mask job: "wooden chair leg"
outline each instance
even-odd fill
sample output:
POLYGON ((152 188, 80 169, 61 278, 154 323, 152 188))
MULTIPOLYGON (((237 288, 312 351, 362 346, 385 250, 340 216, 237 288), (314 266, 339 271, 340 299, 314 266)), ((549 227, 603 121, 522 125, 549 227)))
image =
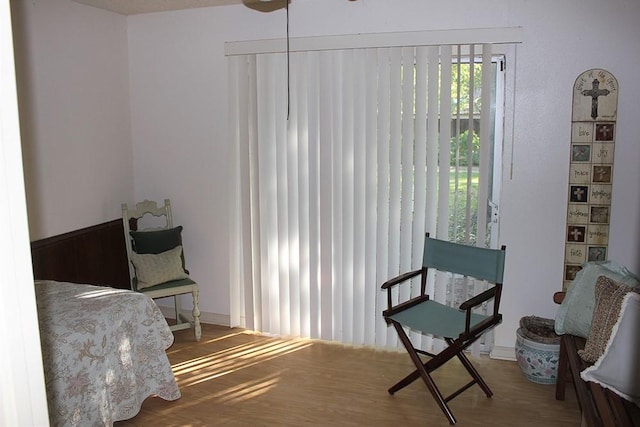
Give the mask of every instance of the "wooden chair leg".
MULTIPOLYGON (((418 370, 406 377, 393 387, 392 388, 396 391, 413 382, 417 377, 413 378, 417 373, 419 377, 421 377, 434 398, 436 402, 447 418, 450 424, 455 424, 456 420, 454 416, 441 393, 425 367, 420 357, 415 350, 411 342, 405 333, 401 325, 395 322, 392 322, 395 328, 401 341, 408 352, 410 357, 417 369, 418 370), (402 386, 398 387, 402 382, 402 386)), ((389 393, 393 394, 390 388, 389 393)))
POLYGON ((194 321, 195 337, 196 341, 200 341, 202 332, 201 331, 200 317, 199 302, 198 296, 199 292, 197 288, 192 291, 193 299, 193 309, 192 313, 194 321))
MULTIPOLYGON (((476 382, 484 392, 487 397, 492 397, 493 393, 489 387, 476 369, 464 353, 462 351, 456 354, 456 355, 460 361, 474 380, 475 384, 476 382)), ((450 345, 453 345, 453 340, 449 338, 445 338, 446 342, 450 345)))
POLYGON ((180 297, 179 295, 173 295, 174 303, 175 317, 176 325, 183 323, 182 316, 180 297))
POLYGON ((389 394, 393 395, 396 392, 400 390, 408 385, 412 383, 417 379, 420 378, 420 374, 418 370, 417 369, 408 375, 390 388, 388 390, 389 394))
POLYGON ((555 396, 556 400, 565 400, 565 392, 568 374, 568 362, 566 346, 561 337, 561 342, 559 352, 558 368, 557 373, 555 396))

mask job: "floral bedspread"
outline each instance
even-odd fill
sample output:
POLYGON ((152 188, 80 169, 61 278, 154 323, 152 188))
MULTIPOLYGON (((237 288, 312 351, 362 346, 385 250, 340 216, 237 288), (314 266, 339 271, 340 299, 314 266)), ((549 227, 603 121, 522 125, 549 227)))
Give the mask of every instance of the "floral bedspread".
POLYGON ((162 314, 152 299, 140 293, 112 288, 53 281, 36 281, 36 294, 50 422, 52 426, 111 426, 113 422, 130 418, 136 415, 147 397, 155 395, 166 400, 176 400, 181 396, 165 351, 173 342, 173 336, 162 314))

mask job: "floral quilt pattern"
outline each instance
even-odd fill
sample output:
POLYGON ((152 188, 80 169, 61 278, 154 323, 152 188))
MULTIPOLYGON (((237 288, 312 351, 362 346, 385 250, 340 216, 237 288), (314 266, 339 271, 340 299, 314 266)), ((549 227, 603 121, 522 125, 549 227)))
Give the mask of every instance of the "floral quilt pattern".
POLYGON ((169 401, 176 400, 181 396, 165 351, 173 344, 173 335, 160 311, 151 298, 136 292, 97 286, 53 281, 37 281, 35 287, 50 421, 52 426, 110 426, 116 421, 132 418, 138 413, 144 400, 153 395, 169 401))

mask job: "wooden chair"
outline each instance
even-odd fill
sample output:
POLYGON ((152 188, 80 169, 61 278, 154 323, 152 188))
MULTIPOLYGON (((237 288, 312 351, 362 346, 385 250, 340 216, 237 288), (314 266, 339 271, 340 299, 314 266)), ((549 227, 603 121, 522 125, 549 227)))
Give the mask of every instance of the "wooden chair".
POLYGON ((132 210, 126 204, 122 204, 122 216, 131 282, 131 289, 145 294, 152 298, 173 297, 174 301, 176 324, 170 326, 172 331, 194 327, 196 340, 199 341, 201 337, 200 313, 198 303, 198 284, 189 277, 189 271, 185 268, 184 253, 182 246, 182 226, 174 227, 173 222, 170 200, 165 198, 163 206, 158 207, 156 202, 147 200, 137 203, 132 210), (193 300, 192 321, 186 320, 182 314, 179 295, 192 293, 193 300))
POLYGON ((418 379, 422 379, 451 424, 456 422, 447 402, 477 383, 487 397, 491 397, 493 393, 463 352, 487 330, 499 324, 503 320, 499 310, 506 250, 504 246, 499 250, 462 245, 432 238, 427 233, 425 237, 422 268, 403 274, 384 283, 381 288, 388 291, 388 308, 382 312, 385 320, 394 326, 416 369, 388 390, 391 395, 418 379), (426 292, 427 274, 429 269, 485 280, 494 285, 487 290, 461 304, 459 308, 450 307, 431 300, 426 292), (432 378, 431 373, 456 356, 471 376, 472 380, 447 397, 443 396, 432 378), (438 354, 433 354, 414 347, 405 329, 444 338, 448 346, 438 354), (417 276, 421 277, 420 295, 393 305, 392 288, 404 282, 409 285, 409 280, 417 276), (494 303, 492 313, 488 316, 473 313, 473 309, 492 299, 494 303), (423 362, 426 355, 429 359, 423 362))

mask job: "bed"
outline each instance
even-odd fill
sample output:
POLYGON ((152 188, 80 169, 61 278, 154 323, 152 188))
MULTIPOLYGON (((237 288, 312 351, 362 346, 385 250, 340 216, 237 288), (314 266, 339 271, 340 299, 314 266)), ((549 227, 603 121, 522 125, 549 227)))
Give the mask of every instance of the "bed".
POLYGON ((110 425, 115 421, 129 419, 137 414, 145 398, 155 395, 166 400, 176 400, 181 396, 166 355, 166 350, 173 342, 173 336, 163 316, 153 301, 146 296, 129 290, 130 282, 123 227, 121 217, 113 220, 31 242, 31 249, 45 376, 50 419, 53 426, 79 426, 110 425))
POLYGON ((169 401, 180 398, 180 392, 171 369, 166 353, 174 338, 163 316, 153 300, 142 294, 123 289, 49 280, 36 280, 35 287, 50 421, 52 426, 80 426, 111 425, 116 421, 132 418, 138 413, 144 400, 153 395, 169 401))

